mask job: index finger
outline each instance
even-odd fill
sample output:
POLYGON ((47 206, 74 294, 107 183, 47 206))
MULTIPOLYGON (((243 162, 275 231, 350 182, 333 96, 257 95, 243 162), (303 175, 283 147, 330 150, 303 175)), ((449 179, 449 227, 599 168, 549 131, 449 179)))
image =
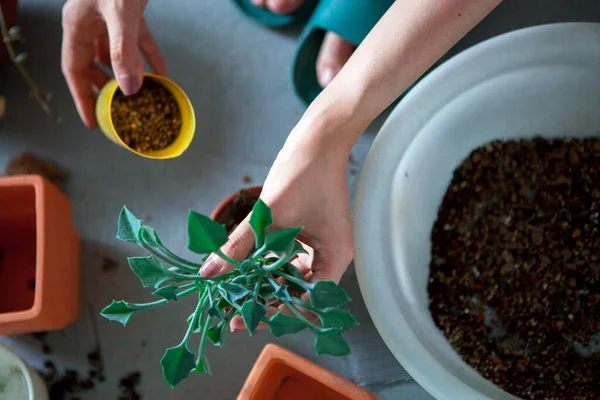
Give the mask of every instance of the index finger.
POLYGON ((92 86, 92 74, 93 74, 95 51, 92 39, 88 41, 84 38, 78 38, 76 30, 66 26, 63 31, 62 54, 62 70, 68 85, 70 91, 73 97, 79 114, 86 126, 90 128, 96 127, 97 123, 94 110, 95 102, 95 95, 92 86))
POLYGON ((146 21, 142 19, 140 26, 139 36, 138 40, 140 48, 150 67, 156 74, 166 77, 168 73, 165 61, 152 34, 147 25, 146 21))

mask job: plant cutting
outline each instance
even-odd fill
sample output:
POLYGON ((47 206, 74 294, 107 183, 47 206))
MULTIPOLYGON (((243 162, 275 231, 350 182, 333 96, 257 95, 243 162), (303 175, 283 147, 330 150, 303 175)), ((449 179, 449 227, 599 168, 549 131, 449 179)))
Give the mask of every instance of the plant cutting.
MULTIPOLYGON (((29 87, 31 97, 36 100, 42 109, 49 117, 57 122, 60 122, 60 117, 54 114, 49 104, 52 96, 51 92, 41 89, 25 67, 25 63, 28 57, 27 53, 19 53, 16 49, 14 44, 23 41, 23 36, 21 30, 18 26, 12 26, 16 21, 17 0, 12 0, 4 1, 0 0, 0 34, 6 50, 4 54, 0 53, 0 61, 6 53, 29 87)), ((5 108, 5 102, 2 98, 0 108, 0 119, 5 108)))
POLYGON ((297 240, 301 227, 269 230, 273 222, 271 209, 259 199, 253 207, 250 223, 255 236, 255 248, 244 261, 232 260, 219 249, 229 240, 226 226, 193 211, 188 215, 188 248, 201 256, 203 262, 213 253, 237 267, 232 271, 216 278, 203 278, 198 274, 202 263, 188 261, 178 256, 165 247, 154 229, 145 225, 124 206, 118 218, 117 238, 123 241, 136 243, 151 254, 146 257, 132 257, 128 259, 129 266, 144 287, 153 289, 153 294, 161 299, 146 303, 131 303, 124 301, 114 301, 101 312, 102 317, 125 324, 138 312, 179 300, 185 296, 194 295, 198 298, 195 308, 187 320, 188 325, 181 343, 167 350, 161 360, 165 380, 172 388, 194 371, 212 374, 205 352, 206 341, 223 348, 229 323, 235 315, 241 315, 251 336, 263 321, 276 338, 310 329, 315 335, 314 347, 317 355, 346 356, 351 350, 341 334, 359 324, 348 310, 338 308, 351 301, 345 291, 332 281, 305 282, 302 272, 291 263, 296 256, 306 252, 297 240), (287 306, 290 314, 279 312, 272 316, 267 316, 267 306, 287 306), (199 336, 199 347, 196 355, 189 349, 190 339, 195 333, 199 336), (314 323, 305 316, 306 311, 318 317, 319 323, 314 323), (299 297, 308 292, 309 303, 299 297))

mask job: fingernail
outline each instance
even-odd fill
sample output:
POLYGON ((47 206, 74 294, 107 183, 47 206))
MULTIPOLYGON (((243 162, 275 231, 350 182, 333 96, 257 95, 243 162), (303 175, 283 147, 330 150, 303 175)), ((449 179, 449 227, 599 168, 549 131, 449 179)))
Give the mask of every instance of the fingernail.
POLYGON ((200 275, 204 278, 209 278, 215 276, 218 271, 220 270, 219 265, 215 262, 209 259, 202 265, 202 266, 200 270, 200 275))
POLYGON ((127 96, 133 95, 140 89, 141 85, 137 76, 129 74, 122 74, 118 76, 118 80, 121 91, 127 96))
POLYGON ((259 7, 264 7, 265 3, 265 0, 251 0, 251 2, 254 6, 259 7))

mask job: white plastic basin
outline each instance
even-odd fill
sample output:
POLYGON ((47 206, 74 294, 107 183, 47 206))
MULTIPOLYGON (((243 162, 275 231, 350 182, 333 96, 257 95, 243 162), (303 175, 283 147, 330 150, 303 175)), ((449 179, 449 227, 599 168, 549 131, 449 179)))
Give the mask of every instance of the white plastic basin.
POLYGON ((367 158, 357 189, 354 220, 355 226, 356 267, 362 293, 375 325, 392 353, 421 386, 438 399, 516 399, 482 377, 461 360, 435 325, 429 311, 427 289, 431 248, 430 235, 443 196, 451 180, 453 171, 475 148, 491 140, 541 136, 550 138, 596 136, 600 134, 600 24, 569 23, 540 26, 508 33, 477 45, 449 60, 423 79, 397 106, 380 131, 367 158))

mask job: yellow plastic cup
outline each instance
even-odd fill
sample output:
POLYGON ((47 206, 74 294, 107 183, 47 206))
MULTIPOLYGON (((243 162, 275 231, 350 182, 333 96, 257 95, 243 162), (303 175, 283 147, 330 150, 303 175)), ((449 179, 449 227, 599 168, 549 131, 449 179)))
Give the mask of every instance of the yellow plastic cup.
POLYGON ((182 124, 180 133, 173 143, 164 149, 154 151, 142 152, 133 149, 126 145, 117 133, 112 122, 111 109, 113 99, 118 87, 117 81, 113 79, 106 84, 99 94, 96 104, 96 115, 99 126, 106 137, 113 142, 123 147, 140 156, 153 159, 166 159, 175 158, 184 153, 191 143, 193 139, 195 131, 196 123, 194 111, 191 102, 183 90, 176 84, 172 81, 164 77, 153 74, 144 74, 144 79, 152 79, 170 91, 178 105, 180 111, 182 124))

